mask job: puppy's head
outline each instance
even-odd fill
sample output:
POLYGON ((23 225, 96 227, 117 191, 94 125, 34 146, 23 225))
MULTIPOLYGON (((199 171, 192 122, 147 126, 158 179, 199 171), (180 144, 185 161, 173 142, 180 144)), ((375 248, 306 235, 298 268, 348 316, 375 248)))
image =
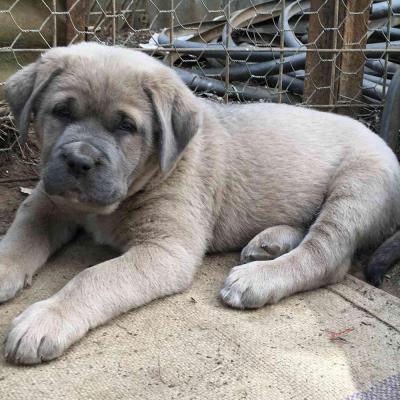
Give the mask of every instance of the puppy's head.
POLYGON ((151 57, 136 51, 120 48, 114 48, 93 44, 82 44, 63 48, 56 48, 48 51, 36 62, 20 70, 6 82, 6 96, 16 120, 21 135, 25 136, 33 113, 36 133, 40 136, 42 147, 42 177, 46 192, 80 208, 101 212, 113 210, 126 197, 130 187, 147 175, 156 164, 163 174, 167 174, 177 162, 191 139, 198 131, 201 121, 201 112, 195 98, 173 71, 151 57))

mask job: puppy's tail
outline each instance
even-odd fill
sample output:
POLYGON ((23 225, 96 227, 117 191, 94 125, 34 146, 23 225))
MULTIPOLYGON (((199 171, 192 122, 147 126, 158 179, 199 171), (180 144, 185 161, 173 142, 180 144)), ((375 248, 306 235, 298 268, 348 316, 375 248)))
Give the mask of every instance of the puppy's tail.
POLYGON ((398 231, 388 239, 376 250, 372 256, 368 265, 365 271, 367 281, 375 286, 379 287, 382 283, 385 274, 394 264, 400 260, 400 231, 398 231))

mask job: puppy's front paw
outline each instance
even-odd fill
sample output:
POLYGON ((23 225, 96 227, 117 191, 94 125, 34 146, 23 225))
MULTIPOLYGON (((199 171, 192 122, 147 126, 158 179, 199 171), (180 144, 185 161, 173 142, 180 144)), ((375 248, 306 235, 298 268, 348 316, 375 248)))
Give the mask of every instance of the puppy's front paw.
POLYGON ((4 302, 15 297, 18 292, 24 287, 30 285, 32 278, 16 268, 10 267, 4 265, 0 265, 0 303, 4 302))
POLYGON ((253 262, 234 267, 226 279, 223 287, 220 292, 221 299, 228 305, 235 308, 258 308, 267 304, 272 304, 277 302, 288 294, 280 273, 276 273, 276 269, 273 266, 274 261, 269 262, 253 262))
POLYGON ((34 364, 53 359, 61 355, 67 347, 84 335, 87 330, 72 323, 66 318, 61 307, 50 299, 33 304, 27 309, 12 322, 5 344, 5 356, 8 362, 19 364, 34 364))

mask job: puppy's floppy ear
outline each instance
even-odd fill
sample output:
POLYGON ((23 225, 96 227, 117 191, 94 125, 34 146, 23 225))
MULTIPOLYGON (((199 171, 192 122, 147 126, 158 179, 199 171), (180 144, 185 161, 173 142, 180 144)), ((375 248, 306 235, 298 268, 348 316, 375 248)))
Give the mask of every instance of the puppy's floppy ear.
POLYGON ((11 108, 11 110, 15 118, 20 137, 21 142, 24 143, 26 139, 30 121, 30 117, 34 103, 37 98, 53 79, 57 75, 61 72, 60 68, 53 69, 44 79, 38 80, 38 68, 40 61, 36 62, 28 65, 13 75, 6 81, 5 88, 5 97, 11 108))
POLYGON ((198 131, 200 127, 202 119, 201 111, 195 97, 191 92, 178 77, 173 75, 172 70, 167 73, 158 75, 156 79, 148 79, 145 89, 151 99, 156 117, 156 125, 158 128, 160 159, 160 165, 162 173, 167 173, 174 165, 192 138, 198 131))

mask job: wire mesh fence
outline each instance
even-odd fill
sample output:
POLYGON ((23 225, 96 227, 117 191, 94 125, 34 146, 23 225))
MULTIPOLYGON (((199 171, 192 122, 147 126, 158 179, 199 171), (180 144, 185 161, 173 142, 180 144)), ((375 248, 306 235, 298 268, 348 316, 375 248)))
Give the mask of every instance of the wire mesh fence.
POLYGON ((14 71, 37 58, 39 53, 53 46, 65 45, 85 40, 134 48, 147 52, 174 67, 188 86, 198 94, 222 101, 269 101, 290 103, 342 113, 360 119, 375 130, 379 129, 379 120, 387 91, 394 75, 400 68, 400 0, 150 0, 0 0, 0 86, 14 71))

